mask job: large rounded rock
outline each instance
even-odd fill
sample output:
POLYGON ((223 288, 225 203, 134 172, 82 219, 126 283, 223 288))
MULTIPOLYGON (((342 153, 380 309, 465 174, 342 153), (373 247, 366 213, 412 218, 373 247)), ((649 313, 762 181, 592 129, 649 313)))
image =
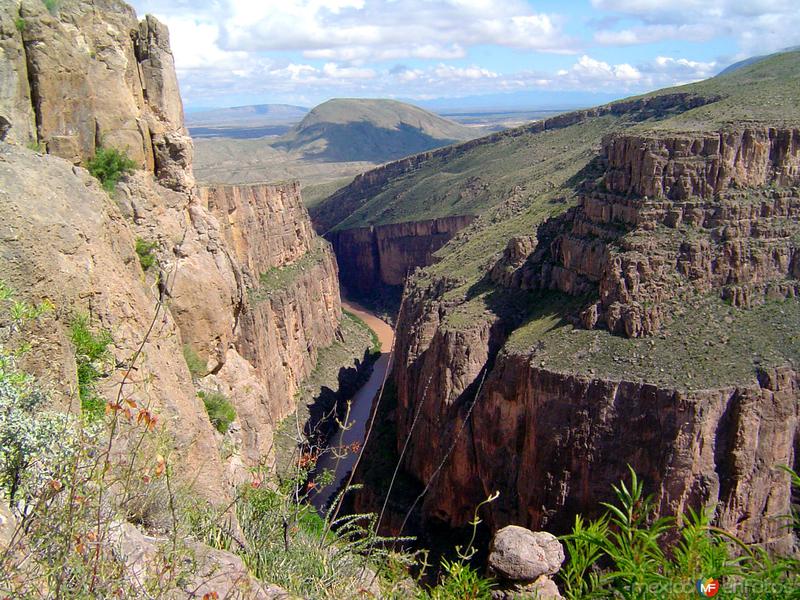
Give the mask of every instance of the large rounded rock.
POLYGON ((517 581, 533 581, 543 575, 552 575, 558 571, 565 558, 563 547, 556 537, 546 532, 534 532, 522 527, 511 525, 498 530, 493 539, 489 558, 489 567, 502 578, 517 581))

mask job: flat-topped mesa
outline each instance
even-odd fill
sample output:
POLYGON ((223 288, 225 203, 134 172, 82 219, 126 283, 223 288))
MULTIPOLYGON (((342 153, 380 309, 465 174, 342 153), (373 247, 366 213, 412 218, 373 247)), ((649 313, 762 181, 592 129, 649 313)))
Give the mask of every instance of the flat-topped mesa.
POLYGON ((491 272, 495 282, 508 287, 557 290, 572 295, 594 295, 597 299, 582 311, 579 320, 587 329, 601 326, 626 337, 642 337, 658 332, 667 317, 664 306, 687 293, 715 293, 736 306, 752 306, 769 297, 791 297, 800 294, 800 224, 800 193, 793 186, 800 183, 800 133, 797 129, 754 128, 731 132, 705 133, 662 138, 622 135, 606 137, 600 161, 606 166, 604 174, 580 200, 578 206, 541 225, 526 261, 522 260, 518 243, 512 242, 491 272))
POLYGON ((184 126, 183 111, 167 28, 150 15, 139 23, 132 8, 119 0, 94 0, 62 2, 55 14, 51 14, 40 0, 22 0, 17 11, 4 9, 0 24, 0 43, 12 60, 5 64, 12 69, 9 89, 0 95, 0 114, 12 124, 9 141, 38 143, 44 150, 78 164, 86 164, 100 146, 113 147, 126 152, 140 167, 155 173, 162 184, 173 189, 187 191, 195 185, 191 169, 192 145, 184 126), (24 27, 15 27, 15 16, 24 27))

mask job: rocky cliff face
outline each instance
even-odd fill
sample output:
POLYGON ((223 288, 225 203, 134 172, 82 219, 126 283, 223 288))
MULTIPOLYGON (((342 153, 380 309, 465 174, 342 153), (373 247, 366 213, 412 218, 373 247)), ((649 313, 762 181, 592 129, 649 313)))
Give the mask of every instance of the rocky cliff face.
POLYGON ((797 249, 800 209, 796 191, 789 187, 800 182, 800 132, 795 129, 764 128, 660 138, 618 135, 605 139, 600 160, 605 173, 580 202, 580 206, 540 228, 536 249, 522 262, 518 242, 513 242, 492 272, 496 282, 515 288, 558 290, 575 296, 596 291, 600 299, 584 311, 580 318, 585 327, 601 326, 630 337, 653 335, 663 323, 669 302, 683 292, 716 292, 736 306, 753 306, 768 297, 795 297, 800 290, 796 277, 799 257, 797 249))
POLYGON ((191 168, 191 143, 183 124, 183 113, 167 29, 151 16, 139 22, 132 8, 120 0, 67 0, 60 3, 54 15, 38 0, 4 3, 0 34, 5 51, 0 72, 5 84, 0 99, 0 112, 11 124, 10 140, 39 143, 49 153, 80 165, 91 158, 98 146, 110 146, 125 150, 142 168, 154 172, 165 185, 174 189, 189 189, 193 183, 191 168))
POLYGON ((447 243, 456 233, 468 225, 475 218, 471 216, 455 216, 431 220, 348 229, 331 232, 326 236, 332 243, 341 271, 340 275, 342 284, 347 290, 358 295, 368 295, 380 286, 402 286, 407 276, 417 268, 431 265, 435 260, 434 253, 447 243))
MULTIPOLYGON (((540 225, 531 235, 514 237, 484 279, 495 286, 478 313, 459 318, 462 301, 448 294, 453 285, 444 277, 417 276, 407 288, 399 318, 394 378, 398 392, 398 450, 411 438, 404 464, 410 475, 432 486, 424 501, 423 517, 460 527, 470 521, 475 505, 497 489, 502 496, 488 508, 493 529, 512 523, 564 532, 575 513, 597 514, 599 501, 608 499, 611 485, 625 477, 628 464, 646 477, 663 513, 673 514, 690 506, 710 509, 718 523, 744 540, 788 549, 794 539, 773 517, 790 511, 790 480, 776 465, 797 465, 800 387, 796 365, 780 357, 749 359, 757 352, 745 344, 746 360, 728 383, 692 378, 691 368, 679 383, 656 376, 639 376, 622 363, 648 360, 679 335, 674 326, 701 298, 724 299, 732 308, 725 321, 731 329, 753 307, 790 298, 792 311, 800 288, 799 258, 798 133, 793 129, 744 129, 723 132, 641 136, 619 135, 607 138, 592 170, 600 176, 584 182, 578 206, 540 225), (522 299, 533 313, 527 320, 491 298, 533 292, 522 299), (628 339, 612 345, 620 353, 595 359, 595 347, 614 334, 628 339), (566 318, 578 327, 607 329, 582 336, 579 329, 560 326, 566 318), (599 360, 611 363, 601 376, 591 365, 599 360), (536 308, 549 297, 564 308, 536 308), (563 331, 562 336, 545 339, 549 330, 563 331), (529 336, 526 344, 514 342, 520 334, 529 336)), ((791 345, 779 323, 766 330, 779 347, 791 345)), ((699 334, 697 344, 727 345, 727 337, 699 334)))
MULTIPOLYGON (((246 478, 246 467, 269 461, 275 424, 293 408, 293 393, 315 364, 317 349, 333 342, 341 313, 335 260, 328 244, 314 235, 296 185, 195 188, 191 165, 191 141, 186 135, 167 29, 151 16, 139 22, 130 6, 114 0, 63 0, 53 15, 37 0, 4 3, 0 15, 0 114, 6 123, 5 143, 0 143, 0 212, 7 216, 0 241, 0 277, 31 300, 51 299, 58 306, 49 329, 41 334, 53 362, 34 366, 49 381, 65 409, 76 410, 74 356, 66 332, 73 314, 88 313, 96 327, 109 328, 114 338, 113 356, 121 363, 128 361, 147 330, 156 308, 159 312, 130 393, 141 405, 155 407, 181 456, 181 473, 211 500, 224 500, 230 485, 246 478), (142 168, 118 183, 112 199, 82 167, 100 145, 125 150, 142 168), (228 436, 238 451, 225 461, 219 455, 223 439, 210 424, 195 387, 226 393, 239 415, 228 436), (137 240, 153 244, 157 265, 144 271, 134 250, 137 240), (207 365, 193 383, 182 354, 188 347, 207 365), (45 156, 18 146, 37 141, 45 156)), ((116 395, 116 378, 100 391, 109 399, 116 395)))

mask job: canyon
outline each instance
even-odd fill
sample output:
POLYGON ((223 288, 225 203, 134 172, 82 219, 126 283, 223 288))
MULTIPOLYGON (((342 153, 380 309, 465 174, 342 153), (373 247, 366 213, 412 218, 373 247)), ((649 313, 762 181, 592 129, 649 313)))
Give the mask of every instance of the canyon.
MULTIPOLYGON (((800 136, 792 119, 717 125, 716 102, 746 104, 755 84, 742 73, 695 85, 695 93, 657 96, 559 117, 555 138, 544 124, 518 131, 532 153, 582 132, 594 138, 568 172, 549 171, 550 187, 524 198, 525 187, 479 214, 407 281, 398 318, 393 383, 397 405, 383 413, 395 431, 390 441, 412 489, 425 489, 415 504, 396 488, 395 511, 384 524, 395 535, 410 522, 416 532, 442 526, 457 529, 470 524, 476 505, 497 490, 501 496, 481 513, 491 532, 510 524, 562 533, 570 530, 575 514, 596 515, 614 483, 626 478, 629 466, 642 476, 662 515, 673 515, 700 508, 743 541, 787 552, 795 545, 794 534, 775 519, 793 506, 790 482, 781 465, 796 467, 800 433, 796 330, 798 323, 800 136)), ((395 198, 394 210, 402 211, 436 170, 457 170, 485 141, 444 150, 365 174, 360 185, 375 185, 370 192, 341 191, 330 198, 345 201, 349 211, 389 227, 385 205, 370 207, 375 198, 395 198), (400 170, 397 180, 384 174, 400 170)), ((380 510, 389 482, 379 481, 356 502, 358 510, 380 510)), ((469 186, 467 172, 451 186, 469 186)), ((788 54, 783 65, 795 65, 796 53, 788 54)), ((359 231, 345 223, 336 232, 359 231)), ((765 71, 755 70, 752 81, 760 81, 765 71)), ((513 133, 496 134, 494 144, 513 133)))
MULTIPOLYGON (((115 360, 124 362, 146 338, 139 370, 143 384, 130 387, 130 399, 159 411, 181 460, 183 480, 196 486, 198 495, 223 503, 253 467, 273 460, 274 433, 280 421, 295 410, 295 393, 316 364, 317 352, 336 340, 341 313, 336 261, 329 244, 314 234, 297 184, 196 187, 192 170, 192 144, 185 127, 167 29, 150 15, 140 22, 125 3, 99 1, 67 3, 54 16, 39 1, 22 1, 16 18, 25 20, 21 31, 15 25, 13 12, 2 10, 3 85, 0 113, 10 125, 1 151, 3 236, 0 277, 31 301, 50 300, 56 307, 42 333, 44 346, 59 359, 32 366, 37 375, 51 384, 64 409, 75 411, 76 368, 69 341, 70 320, 77 314, 87 314, 96 328, 111 331, 115 360), (112 199, 83 168, 101 145, 125 149, 139 169, 119 183, 112 199), (227 437, 219 435, 210 424, 197 389, 224 393, 238 415, 227 437), (150 245, 156 266, 144 269, 134 250, 140 240, 150 245), (183 356, 187 351, 199 357, 203 367, 201 373, 190 374, 183 356), (221 453, 222 444, 232 444, 239 451, 224 459, 221 453), (149 326, 155 311, 158 327, 149 326)), ((109 402, 114 399, 121 374, 115 374, 100 390, 109 402)))
MULTIPOLYGON (((567 114, 393 162, 363 173, 308 212, 298 183, 197 184, 167 28, 151 15, 142 20, 119 0, 73 0, 51 12, 40 0, 22 0, 0 10, 0 279, 31 305, 48 304, 19 362, 45 387, 53 409, 81 416, 79 361, 71 329, 77 317, 109 335, 109 371, 98 375, 97 393, 111 410, 144 406, 158 418, 161 447, 185 493, 225 512, 225 543, 238 552, 249 549, 232 507, 250 489, 272 502, 288 488, 296 521, 279 521, 281 557, 289 555, 289 536, 319 525, 317 516, 298 518, 316 476, 302 461, 330 470, 335 484, 309 499, 321 513, 350 473, 365 486, 350 499, 352 514, 381 513, 383 533, 420 535, 469 529, 479 507, 484 538, 511 525, 566 534, 577 515, 598 516, 630 469, 642 476, 661 516, 700 510, 744 543, 786 553, 797 547, 796 534, 780 520, 796 503, 785 467, 800 467, 800 117, 787 99, 800 77, 798 52, 785 53, 708 81, 567 114), (319 438, 321 449, 301 438, 315 409, 338 416, 349 407, 352 426, 319 438), (109 188, 89 173, 93 160, 113 147, 135 165, 109 188), (366 303, 383 294, 397 294, 395 331, 362 306, 342 300, 340 287, 366 303), (234 411, 229 425, 218 427, 203 400, 214 393, 223 396, 234 411), (288 432, 294 480, 279 471, 279 436, 288 432), (362 454, 316 456, 316 450, 361 447, 374 419, 375 432, 362 454), (363 320, 376 331, 383 352, 376 358, 363 320), (340 349, 357 328, 357 347, 340 349), (732 119, 731 104, 753 118, 732 119), (331 405, 313 406, 324 395, 331 405)), ((125 515, 113 534, 146 552, 152 543, 140 530, 157 524, 125 515)), ((142 440, 131 427, 110 438, 109 455, 135 454, 142 440)), ((220 548, 214 560, 251 586, 250 565, 220 548)), ((375 578, 359 566, 351 587, 374 588, 375 578)), ((287 597, 279 590, 260 590, 256 598, 287 597)), ((327 522, 312 546, 325 546, 327 522)), ((212 550, 198 541, 193 547, 201 557, 212 550)), ((325 559, 347 556, 338 546, 325 559)))

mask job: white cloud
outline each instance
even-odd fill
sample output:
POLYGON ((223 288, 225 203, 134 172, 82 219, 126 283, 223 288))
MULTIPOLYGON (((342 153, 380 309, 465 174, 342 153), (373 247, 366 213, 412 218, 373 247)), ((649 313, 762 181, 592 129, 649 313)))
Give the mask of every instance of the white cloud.
POLYGON ((797 44, 800 40, 800 13, 796 0, 669 0, 591 0, 594 8, 615 13, 635 23, 619 29, 602 28, 595 33, 594 41, 600 44, 616 46, 623 45, 646 44, 664 40, 675 40, 703 42, 724 36, 729 36, 737 41, 741 56, 749 55, 755 52, 766 53, 797 44))

